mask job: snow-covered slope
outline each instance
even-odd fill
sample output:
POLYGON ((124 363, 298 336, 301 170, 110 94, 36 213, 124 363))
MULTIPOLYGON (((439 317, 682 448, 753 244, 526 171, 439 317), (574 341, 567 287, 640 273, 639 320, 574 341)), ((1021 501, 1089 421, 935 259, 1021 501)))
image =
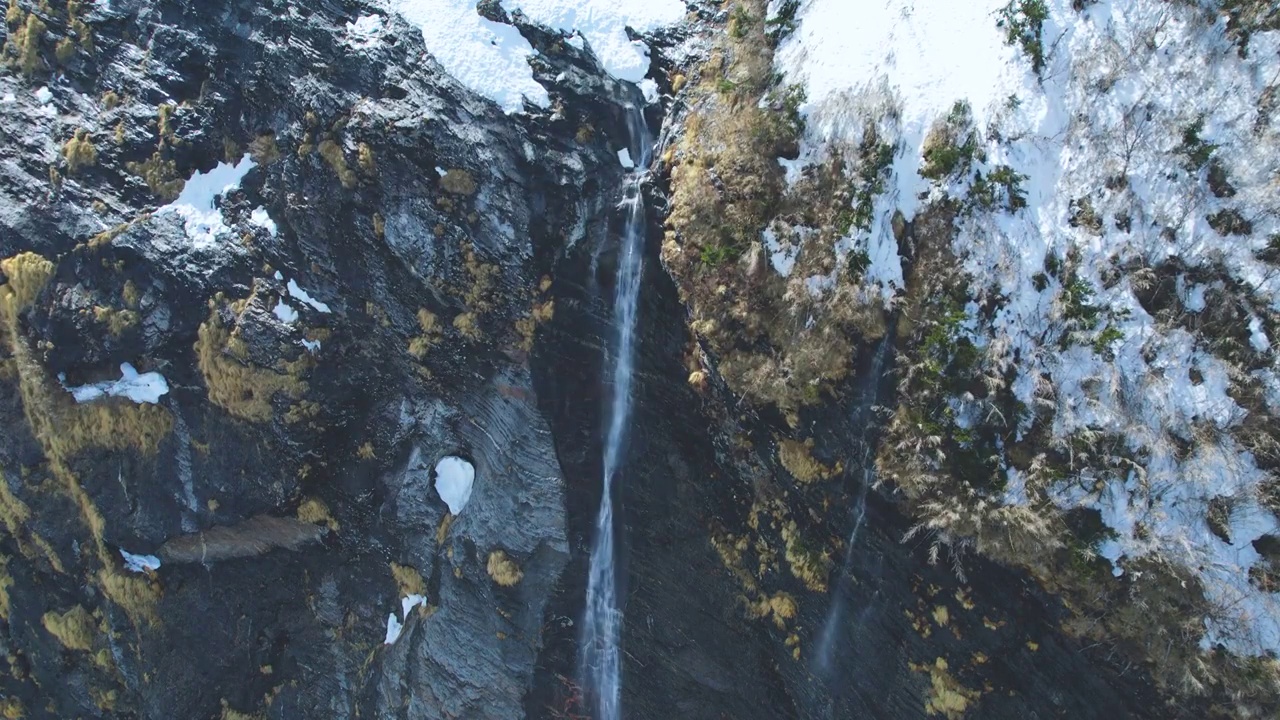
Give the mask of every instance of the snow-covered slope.
MULTIPOLYGON (((1250 414, 1275 412, 1280 390, 1271 334, 1280 304, 1280 271, 1264 259, 1280 228, 1280 118, 1273 111, 1280 74, 1280 32, 1233 35, 1212 4, 1098 0, 1075 10, 1072 1, 814 0, 799 7, 795 29, 776 54, 779 70, 806 89, 807 130, 800 164, 817 162, 835 149, 857 146, 868 120, 896 147, 889 188, 876 199, 873 227, 844 241, 867 251, 872 264, 866 275, 890 297, 903 288, 902 269, 890 222, 895 209, 909 217, 946 195, 963 204, 952 249, 969 280, 968 331, 993 367, 1012 369, 1012 392, 1025 408, 1048 407, 1055 441, 1104 436, 1124 438, 1133 466, 1125 473, 1084 467, 1044 492, 1060 507, 1096 507, 1115 536, 1096 548, 1122 574, 1129 560, 1156 554, 1199 576, 1213 608, 1203 642, 1251 655, 1280 651, 1280 596, 1249 578, 1266 564, 1255 541, 1277 534, 1277 518, 1260 497, 1272 479, 1239 435, 1250 414), (1177 287, 1180 322, 1159 321, 1140 298, 1166 274, 1177 287), (1210 328, 1205 292, 1216 302, 1235 303, 1247 319, 1247 328, 1210 328), (1261 385, 1268 402, 1245 408, 1241 399, 1248 386, 1261 385), (1243 333, 1248 346, 1224 353, 1221 333, 1243 333), (1211 530, 1212 507, 1226 509, 1211 530), (996 309, 980 318, 983 302, 996 309)), ((1021 473, 1006 460, 1006 504, 1028 503, 1021 473)), ((1024 432, 1035 419, 1030 409, 1020 421, 1024 432)), ((965 399, 955 399, 958 418, 964 416, 965 399)), ((774 1, 775 16, 788 4, 774 1)))
MULTIPOLYGON (((499 104, 508 114, 522 111, 525 101, 541 108, 551 105, 547 89, 535 80, 528 61, 536 52, 515 27, 480 16, 476 3, 469 0, 387 0, 387 7, 421 29, 428 50, 449 74, 474 92, 499 104)), ((607 72, 620 79, 640 83, 649 71, 649 49, 645 43, 628 38, 627 27, 644 34, 680 22, 686 11, 680 0, 503 0, 504 10, 523 13, 530 21, 570 34, 569 42, 580 48, 586 43, 607 72)), ((353 43, 367 43, 381 23, 372 16, 354 24, 351 29, 353 43)))

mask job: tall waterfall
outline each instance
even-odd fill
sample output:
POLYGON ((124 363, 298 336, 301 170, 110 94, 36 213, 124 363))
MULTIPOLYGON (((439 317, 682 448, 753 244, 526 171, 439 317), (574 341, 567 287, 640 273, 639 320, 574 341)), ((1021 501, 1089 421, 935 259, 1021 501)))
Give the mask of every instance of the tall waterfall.
POLYGON ((631 412, 631 390, 634 368, 637 308, 642 276, 646 223, 642 185, 652 158, 652 141, 641 110, 628 104, 627 112, 634 169, 626 180, 621 207, 626 214, 623 236, 620 242, 613 314, 616 337, 612 362, 612 396, 603 456, 603 490, 596 526, 596 534, 590 558, 586 606, 580 649, 582 681, 596 720, 618 720, 621 716, 621 684, 620 639, 623 619, 618 597, 614 516, 614 485, 622 480, 631 412))
POLYGON ((880 343, 864 376, 857 403, 854 409, 853 424, 860 429, 855 468, 860 472, 858 493, 853 512, 853 523, 846 546, 844 560, 827 617, 819 637, 815 657, 816 669, 825 674, 830 671, 837 632, 842 621, 849 590, 848 585, 855 554, 855 546, 865 518, 867 493, 874 475, 873 434, 874 423, 872 415, 890 349, 893 330, 892 326, 880 343))

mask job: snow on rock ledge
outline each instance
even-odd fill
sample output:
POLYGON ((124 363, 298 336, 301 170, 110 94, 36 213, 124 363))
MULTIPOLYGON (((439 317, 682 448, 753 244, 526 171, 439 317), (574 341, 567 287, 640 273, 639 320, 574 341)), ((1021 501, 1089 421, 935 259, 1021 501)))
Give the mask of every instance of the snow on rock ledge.
POLYGON ((471 495, 475 474, 474 466, 464 459, 452 456, 447 456, 440 459, 435 467, 436 477, 435 485, 437 492, 449 508, 450 513, 455 516, 460 514, 468 502, 471 495))
MULTIPOLYGON (((129 363, 122 363, 120 367, 122 375, 120 380, 102 382, 88 385, 72 387, 63 386, 71 393, 77 403, 86 403, 106 397, 125 397, 137 403, 157 404, 162 395, 168 393, 169 389, 166 379, 160 374, 156 372, 141 374, 129 363)), ((59 379, 65 380, 65 375, 59 379)))
POLYGON ((150 555, 141 555, 130 553, 122 549, 119 550, 125 564, 125 568, 131 572, 140 573, 154 572, 161 567, 161 561, 158 557, 150 555))
POLYGON ((576 32, 583 37, 605 70, 613 77, 639 84, 648 73, 650 62, 650 49, 644 42, 631 40, 625 31, 629 27, 639 33, 648 33, 680 22, 686 14, 685 4, 677 0, 502 0, 506 10, 523 12, 533 22, 567 32, 576 32))
MULTIPOLYGON (((495 102, 508 114, 522 112, 526 101, 543 109, 551 106, 548 91, 534 79, 528 61, 536 52, 515 27, 490 20, 478 14, 474 0, 386 0, 387 7, 420 29, 428 51, 452 77, 472 91, 495 102)), ((643 34, 681 22, 687 10, 680 0, 503 0, 505 10, 521 12, 532 22, 574 34, 568 44, 581 49, 584 38, 606 71, 615 78, 640 84, 650 69, 650 49, 645 43, 629 39, 627 28, 643 34)), ((655 93, 656 85, 646 89, 646 98, 655 93)))
POLYGON ((221 163, 208 172, 196 172, 186 181, 180 194, 173 202, 158 209, 157 214, 172 212, 182 217, 187 236, 197 248, 212 246, 220 236, 230 232, 230 228, 224 223, 221 212, 217 207, 215 201, 217 197, 238 188, 245 175, 256 166, 247 153, 237 164, 221 163))

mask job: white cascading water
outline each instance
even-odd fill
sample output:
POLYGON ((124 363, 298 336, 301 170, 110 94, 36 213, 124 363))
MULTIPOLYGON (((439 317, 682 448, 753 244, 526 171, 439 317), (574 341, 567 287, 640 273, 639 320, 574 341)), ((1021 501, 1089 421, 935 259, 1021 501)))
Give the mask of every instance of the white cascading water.
POLYGON ((848 592, 847 586, 854 558, 854 548, 865 519, 867 492, 873 480, 871 427, 872 423, 872 411, 891 344, 889 331, 881 341, 873 357, 855 409, 854 423, 861 426, 861 436, 859 442, 861 452, 857 466, 862 475, 853 514, 854 520, 846 548, 843 564, 830 609, 819 638, 815 656, 816 668, 823 674, 830 673, 836 634, 842 619, 848 592))
POLYGON ((646 221, 642 185, 651 161, 652 143, 643 115, 638 108, 628 104, 627 113, 635 168, 627 178, 621 207, 626 214, 624 230, 619 249, 613 314, 616 339, 612 368, 612 397, 603 455, 603 489, 590 561, 585 615, 580 646, 582 683, 596 720, 618 720, 621 716, 621 655, 620 642, 623 617, 618 598, 613 496, 614 485, 621 478, 631 411, 631 388, 634 369, 636 320, 643 267, 646 221))

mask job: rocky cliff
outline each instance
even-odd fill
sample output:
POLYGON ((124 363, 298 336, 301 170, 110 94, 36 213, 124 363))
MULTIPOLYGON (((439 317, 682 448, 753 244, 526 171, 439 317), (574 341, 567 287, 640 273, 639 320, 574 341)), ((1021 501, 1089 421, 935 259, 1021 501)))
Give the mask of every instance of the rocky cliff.
MULTIPOLYGON (((895 308, 842 285, 849 312, 798 323, 785 284, 730 250, 775 214, 780 178, 764 172, 766 206, 749 189, 726 211, 712 200, 739 191, 734 179, 689 187, 691 165, 746 177, 798 142, 785 96, 760 105, 771 54, 751 59, 743 40, 763 32, 763 3, 745 3, 749 17, 694 3, 684 24, 646 37, 655 52, 647 87, 618 80, 576 36, 489 1, 476 11, 529 43, 531 75, 547 96, 505 106, 459 83, 398 6, 366 0, 115 0, 98 2, 11 0, 5 20, 0 91, 0 621, 0 708, 11 718, 585 718, 575 657, 600 471, 614 275, 627 103, 643 107, 667 154, 645 187, 651 221, 641 297, 630 468, 622 493, 624 716, 638 718, 1205 717, 1208 699, 1166 707, 1147 668, 1113 644, 1087 643, 1062 631, 1072 612, 1027 573, 971 556, 958 571, 936 563, 929 542, 903 541, 915 524, 887 490, 868 492, 882 411, 895 400, 892 355, 917 347, 895 308), (716 102, 783 118, 745 141, 751 127, 721 127, 716 102), (460 457, 475 473, 461 497, 440 491, 437 461, 460 457), (679 248, 715 236, 710 254, 679 248)), ((895 226, 910 264, 935 252, 936 214, 895 226)), ((819 225, 842 212, 833 204, 790 210, 819 225)), ((845 192, 813 177, 813 193, 845 192)))

